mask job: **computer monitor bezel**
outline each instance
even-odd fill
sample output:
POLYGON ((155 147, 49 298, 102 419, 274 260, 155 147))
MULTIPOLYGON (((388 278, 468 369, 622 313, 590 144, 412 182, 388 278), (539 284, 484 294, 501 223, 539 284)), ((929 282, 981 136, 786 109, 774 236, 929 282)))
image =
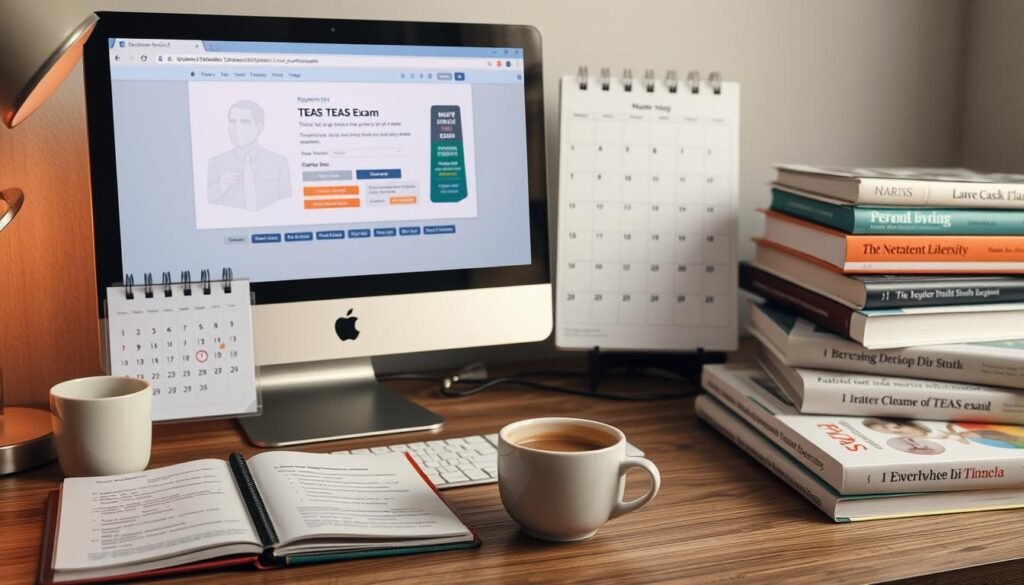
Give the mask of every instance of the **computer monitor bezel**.
MULTIPOLYGON (((526 131, 531 260, 527 265, 252 283, 256 304, 271 304, 542 284, 550 284, 543 94, 540 33, 531 26, 513 25, 344 20, 302 18, 111 12, 99 12, 100 20, 84 51, 84 74, 86 90, 99 317, 103 317, 106 287, 124 281, 117 181, 109 42, 113 38, 325 43, 523 48, 526 131)), ((211 266, 217 279, 220 266, 211 266)))

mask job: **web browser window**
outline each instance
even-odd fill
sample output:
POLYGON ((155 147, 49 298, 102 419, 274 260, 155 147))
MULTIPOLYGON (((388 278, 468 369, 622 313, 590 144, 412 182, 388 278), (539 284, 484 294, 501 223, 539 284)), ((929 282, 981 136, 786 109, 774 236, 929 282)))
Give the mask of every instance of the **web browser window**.
POLYGON ((137 274, 230 266, 236 275, 256 282, 522 265, 531 262, 522 48, 359 45, 135 39, 109 39, 122 255, 125 271, 137 274))

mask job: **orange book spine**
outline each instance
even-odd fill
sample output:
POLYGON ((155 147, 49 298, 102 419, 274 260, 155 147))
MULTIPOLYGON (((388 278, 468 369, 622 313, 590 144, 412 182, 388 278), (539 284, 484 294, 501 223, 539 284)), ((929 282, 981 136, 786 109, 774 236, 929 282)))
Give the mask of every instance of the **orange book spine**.
POLYGON ((847 262, 939 262, 943 263, 958 262, 1024 262, 1024 236, 860 236, 846 236, 847 262))

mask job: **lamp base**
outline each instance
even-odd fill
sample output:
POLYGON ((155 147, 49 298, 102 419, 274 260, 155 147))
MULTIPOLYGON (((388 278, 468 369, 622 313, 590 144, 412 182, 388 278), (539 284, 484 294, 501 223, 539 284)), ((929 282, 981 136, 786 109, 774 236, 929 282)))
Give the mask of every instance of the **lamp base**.
POLYGON ((50 412, 41 409, 21 407, 5 407, 0 416, 0 476, 22 471, 43 465, 52 461, 57 457, 53 440, 50 412))

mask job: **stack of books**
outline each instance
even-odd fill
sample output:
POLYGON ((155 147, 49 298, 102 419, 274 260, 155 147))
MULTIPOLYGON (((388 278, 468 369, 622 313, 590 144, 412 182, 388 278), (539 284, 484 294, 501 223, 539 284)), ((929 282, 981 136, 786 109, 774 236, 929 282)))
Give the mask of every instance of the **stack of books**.
POLYGON ((1024 224, 1024 176, 980 174, 960 169, 829 169, 789 166, 780 168, 754 262, 741 265, 741 287, 769 301, 752 309, 751 331, 759 341, 758 365, 739 368, 706 367, 704 385, 715 398, 701 397, 698 412, 838 521, 1024 506, 1024 354, 1024 224))

